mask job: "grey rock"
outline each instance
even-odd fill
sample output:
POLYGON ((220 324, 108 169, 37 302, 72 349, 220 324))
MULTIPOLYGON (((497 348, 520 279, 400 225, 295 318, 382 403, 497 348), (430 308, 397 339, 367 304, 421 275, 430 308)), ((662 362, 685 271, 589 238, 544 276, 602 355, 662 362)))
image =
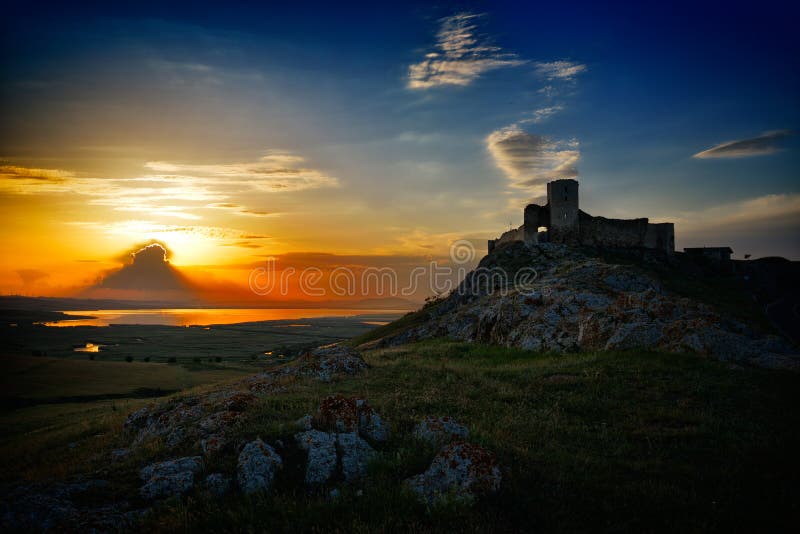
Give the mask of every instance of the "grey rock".
POLYGON ((312 486, 323 484, 329 480, 335 473, 337 465, 336 435, 316 430, 310 430, 294 435, 299 447, 306 451, 308 455, 305 479, 306 484, 312 486))
POLYGON ((184 472, 197 473, 203 470, 203 464, 201 456, 195 456, 191 457, 185 457, 151 464, 141 469, 139 474, 142 481, 147 481, 155 477, 163 477, 184 472))
POLYGON ((261 440, 257 439, 245 445, 238 458, 238 473, 237 478, 240 489, 246 494, 250 494, 269 489, 273 483, 277 470, 282 467, 282 459, 273 448, 261 440))
POLYGON ((144 499, 151 500, 179 495, 187 492, 194 486, 194 473, 190 471, 177 472, 164 475, 156 475, 149 479, 149 481, 140 488, 140 494, 144 499))
POLYGON ((349 433, 341 433, 337 434, 337 444, 341 460, 342 475, 346 481, 351 481, 363 477, 366 473, 369 462, 375 457, 376 453, 372 447, 355 432, 349 433))
POLYGON ((479 446, 462 442, 457 442, 444 447, 437 455, 424 473, 411 477, 405 481, 406 486, 418 496, 424 503, 433 504, 441 500, 453 500, 458 502, 471 503, 478 497, 495 492, 499 489, 502 477, 500 470, 491 454, 479 446))

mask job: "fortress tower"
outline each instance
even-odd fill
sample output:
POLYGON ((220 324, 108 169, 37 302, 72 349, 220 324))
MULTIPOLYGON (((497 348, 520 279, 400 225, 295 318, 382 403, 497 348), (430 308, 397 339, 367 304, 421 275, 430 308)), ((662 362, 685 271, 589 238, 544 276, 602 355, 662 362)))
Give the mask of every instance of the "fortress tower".
POLYGON ((547 183, 547 196, 550 213, 549 230, 549 238, 551 242, 570 244, 577 244, 580 238, 578 181, 571 179, 561 179, 547 183))

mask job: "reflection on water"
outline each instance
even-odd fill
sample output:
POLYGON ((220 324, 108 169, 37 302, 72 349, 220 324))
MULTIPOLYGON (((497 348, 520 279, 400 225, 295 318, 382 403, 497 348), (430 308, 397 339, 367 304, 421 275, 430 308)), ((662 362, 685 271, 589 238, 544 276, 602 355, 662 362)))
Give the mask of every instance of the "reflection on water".
MULTIPOLYGON (((62 311, 65 315, 92 316, 88 319, 67 319, 42 323, 47 326, 65 327, 70 326, 108 326, 112 324, 133 325, 201 326, 217 324, 229 324, 264 321, 287 320, 327 317, 347 317, 367 314, 371 315, 392 316, 407 312, 407 310, 353 309, 321 308, 317 309, 279 309, 159 309, 68 311, 62 311)), ((368 324, 386 324, 380 320, 368 324)))
POLYGON ((363 321, 362 323, 366 325, 378 326, 382 326, 386 325, 390 323, 390 321, 363 321))
POLYGON ((100 349, 102 345, 87 342, 84 347, 77 347, 73 349, 75 353, 76 352, 97 353, 100 349))

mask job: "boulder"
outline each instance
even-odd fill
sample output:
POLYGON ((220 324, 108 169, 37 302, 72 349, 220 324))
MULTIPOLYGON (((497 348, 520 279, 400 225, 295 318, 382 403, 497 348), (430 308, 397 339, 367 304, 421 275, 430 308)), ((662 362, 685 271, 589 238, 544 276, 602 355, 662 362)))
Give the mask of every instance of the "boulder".
POLYGON ((338 433, 358 432, 364 437, 376 442, 382 442, 387 440, 389 436, 389 426, 372 407, 363 399, 355 397, 348 398, 340 395, 334 395, 321 400, 317 419, 322 426, 338 433))
POLYGON ((144 499, 151 500, 180 495, 190 490, 194 484, 194 473, 190 471, 183 471, 181 472, 155 476, 140 488, 140 494, 144 499))
POLYGON ((307 485, 312 486, 323 484, 329 480, 334 474, 337 466, 336 435, 316 430, 309 430, 295 435, 295 439, 299 447, 308 453, 305 481, 307 485))
POLYGON ((151 464, 141 469, 139 475, 145 483, 140 489, 140 495, 145 499, 149 500, 168 497, 183 494, 192 488, 194 484, 194 475, 203 469, 202 457, 196 456, 194 457, 187 457, 151 464))
POLYGON ((455 442, 444 447, 436 456, 427 470, 423 473, 407 479, 405 485, 425 503, 434 504, 443 500, 453 500, 457 502, 472 503, 477 497, 498 491, 501 481, 501 473, 492 454, 477 445, 461 442, 455 442))
POLYGON ((151 464, 141 469, 139 474, 142 481, 147 481, 155 477, 162 477, 184 472, 198 473, 204 468, 201 456, 193 456, 191 457, 185 457, 151 464))
POLYGON ((256 439, 244 446, 238 458, 238 473, 237 478, 240 489, 246 494, 250 494, 270 488, 274 480, 277 470, 282 467, 282 459, 273 448, 260 439, 256 439))
POLYGON ((376 453, 372 447, 355 432, 349 433, 340 433, 336 435, 337 445, 341 460, 342 477, 347 481, 351 481, 363 477, 366 473, 369 461, 374 457, 376 453))

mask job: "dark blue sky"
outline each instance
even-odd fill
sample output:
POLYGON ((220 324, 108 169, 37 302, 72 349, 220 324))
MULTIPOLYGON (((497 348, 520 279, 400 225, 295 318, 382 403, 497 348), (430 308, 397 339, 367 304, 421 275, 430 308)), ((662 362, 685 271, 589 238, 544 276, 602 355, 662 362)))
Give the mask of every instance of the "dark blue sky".
MULTIPOLYGON (((337 192, 306 192, 302 202, 327 201, 381 221, 385 233, 434 236, 485 236, 520 222, 523 203, 541 195, 544 181, 570 175, 581 181, 582 207, 593 214, 677 221, 678 246, 731 243, 738 252, 800 256, 800 159, 796 132, 800 126, 797 2, 732 3, 466 2, 381 4, 368 7, 335 3, 261 3, 257 7, 227 3, 101 3, 77 6, 11 3, 3 20, 1 93, 4 119, 0 157, 16 165, 65 169, 97 177, 135 176, 149 160, 213 165, 251 160, 275 148, 299 154, 316 169, 338 178, 337 192)), ((260 200, 259 208, 289 213, 301 201, 274 197, 260 200)))

